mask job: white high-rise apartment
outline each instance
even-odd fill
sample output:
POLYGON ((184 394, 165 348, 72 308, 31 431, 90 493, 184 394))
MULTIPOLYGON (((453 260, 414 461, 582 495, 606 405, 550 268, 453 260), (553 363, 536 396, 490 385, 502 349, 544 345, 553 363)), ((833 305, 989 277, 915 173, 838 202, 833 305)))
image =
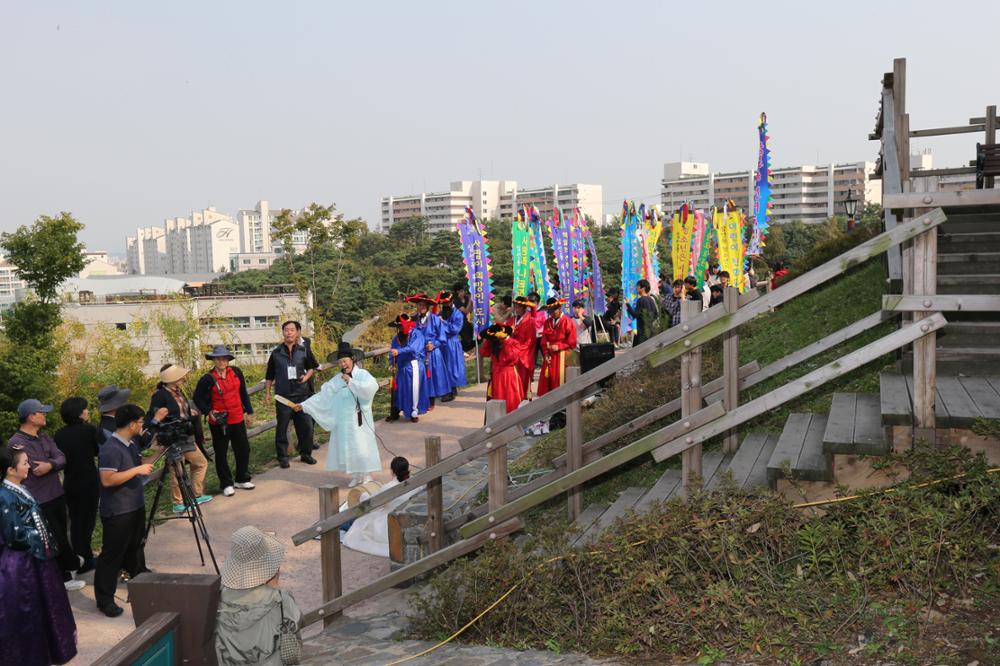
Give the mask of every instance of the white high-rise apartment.
POLYGON ((428 231, 451 231, 465 216, 465 208, 470 206, 478 219, 510 219, 522 205, 536 205, 544 218, 550 216, 554 206, 559 206, 568 215, 573 208, 579 208, 584 215, 600 220, 603 206, 602 189, 600 185, 576 184, 519 190, 515 181, 452 181, 448 192, 426 193, 397 197, 382 197, 379 231, 386 232, 395 223, 418 217, 426 218, 428 231))
MULTIPOLYGON (((798 220, 809 223, 820 222, 836 215, 844 215, 843 204, 850 191, 859 202, 859 211, 869 202, 881 202, 881 181, 872 179, 875 165, 871 161, 820 166, 805 165, 772 169, 772 222, 777 223, 798 220)), ((729 198, 746 211, 752 211, 754 192, 754 171, 712 173, 706 163, 681 162, 665 164, 660 203, 668 215, 685 203, 704 209, 723 205, 729 198)))
MULTIPOLYGON (((240 209, 237 214, 237 222, 240 232, 240 244, 239 253, 262 253, 281 252, 282 248, 279 242, 272 237, 273 231, 273 225, 281 210, 272 210, 267 200, 259 200, 254 209, 240 209)), ((292 240, 296 253, 304 250, 307 244, 307 232, 295 232, 292 240)), ((293 210, 293 215, 298 215, 301 210, 293 210)))
POLYGON ((166 233, 163 227, 137 228, 135 236, 126 237, 126 265, 128 274, 146 274, 151 275, 164 274, 166 270, 166 233))

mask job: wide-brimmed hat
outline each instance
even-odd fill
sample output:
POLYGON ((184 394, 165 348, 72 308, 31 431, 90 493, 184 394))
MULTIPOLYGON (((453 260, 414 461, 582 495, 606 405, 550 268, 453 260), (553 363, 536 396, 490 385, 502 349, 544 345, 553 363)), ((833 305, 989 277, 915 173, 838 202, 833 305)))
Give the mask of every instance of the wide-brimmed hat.
POLYGON ((453 301, 454 295, 452 291, 443 290, 439 291, 436 297, 436 303, 442 305, 450 303, 453 301))
POLYGON ((512 301, 512 305, 520 305, 527 308, 531 309, 535 309, 537 307, 536 304, 525 296, 519 296, 512 301))
POLYGON ((336 352, 332 352, 327 355, 327 363, 334 363, 343 358, 355 358, 355 350, 349 342, 342 341, 338 344, 338 348, 336 352))
POLYGON ((164 384, 170 384, 178 381, 186 376, 189 372, 189 370, 179 365, 170 365, 159 372, 160 381, 164 384))
POLYGON ((437 304, 437 300, 433 297, 428 296, 425 292, 419 292, 419 293, 406 297, 404 300, 409 303, 418 303, 422 302, 432 306, 437 304))
POLYGON ((408 335, 415 327, 416 323, 411 316, 405 313, 402 313, 396 317, 392 325, 400 330, 404 335, 408 335))
POLYGON ((551 297, 547 300, 545 305, 540 308, 551 311, 553 310, 560 309, 567 303, 567 299, 562 298, 551 297))
POLYGON ((501 324, 492 325, 482 332, 482 336, 485 338, 497 340, 504 340, 510 337, 513 332, 513 328, 509 326, 501 324))
POLYGON ((115 385, 110 385, 102 388, 98 393, 98 412, 103 413, 114 411, 128 403, 132 392, 128 389, 119 388, 115 385))
POLYGON ((205 355, 206 359, 212 360, 216 358, 228 358, 230 361, 235 359, 234 355, 229 351, 225 345, 215 345, 211 351, 205 355))
POLYGON ((265 534, 253 526, 245 526, 233 532, 229 555, 226 559, 221 574, 222 585, 231 589, 248 589, 262 585, 274 578, 283 561, 285 547, 275 538, 265 534))

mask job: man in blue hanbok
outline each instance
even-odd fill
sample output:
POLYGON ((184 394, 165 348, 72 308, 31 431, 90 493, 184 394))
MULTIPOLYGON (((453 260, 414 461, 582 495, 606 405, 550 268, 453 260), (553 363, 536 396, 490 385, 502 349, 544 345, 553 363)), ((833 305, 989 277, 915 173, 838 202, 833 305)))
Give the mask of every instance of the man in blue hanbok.
POLYGON ((353 476, 352 485, 371 480, 371 473, 382 469, 372 415, 372 400, 378 389, 378 382, 368 371, 355 366, 351 344, 341 341, 336 354, 336 361, 340 368, 340 374, 323 384, 320 392, 292 408, 296 411, 303 411, 310 415, 320 426, 330 432, 326 466, 328 470, 345 472, 353 476))
POLYGON ((446 343, 442 348, 451 393, 442 398, 442 402, 449 402, 455 398, 458 389, 467 385, 465 359, 460 335, 466 322, 466 318, 463 312, 454 306, 453 295, 450 291, 440 291, 437 296, 437 302, 441 308, 440 315, 446 339, 446 343))
POLYGON ((434 407, 435 398, 449 396, 452 388, 445 362, 442 348, 447 344, 444 326, 440 317, 430 310, 437 305, 436 299, 421 292, 406 299, 407 302, 415 303, 417 308, 416 322, 417 328, 423 335, 426 353, 425 359, 428 395, 430 399, 430 409, 434 407))
POLYGON ((416 322, 408 315, 404 313, 396 317, 395 324, 400 330, 391 342, 390 359, 393 365, 392 402, 389 415, 386 420, 391 422, 399 419, 400 412, 413 422, 417 422, 419 414, 427 413, 429 406, 429 401, 424 363, 426 350, 423 336, 416 326, 416 322))

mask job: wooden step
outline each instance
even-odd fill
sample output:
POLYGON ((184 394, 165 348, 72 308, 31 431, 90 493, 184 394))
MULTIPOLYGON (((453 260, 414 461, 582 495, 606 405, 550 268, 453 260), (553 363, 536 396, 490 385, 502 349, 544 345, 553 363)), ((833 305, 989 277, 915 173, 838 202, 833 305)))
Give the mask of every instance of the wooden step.
POLYGON ((646 492, 645 488, 631 487, 623 491, 612 505, 604 511, 600 515, 576 541, 574 547, 579 548, 594 544, 600 535, 613 524, 615 520, 625 515, 628 511, 633 509, 646 492))
POLYGON ((823 437, 823 451, 828 454, 887 455, 891 449, 881 418, 880 397, 874 394, 860 393, 835 393, 823 437))
POLYGON ((791 478, 812 481, 833 481, 833 465, 832 456, 823 452, 823 435, 827 422, 826 415, 806 413, 793 413, 788 418, 767 466, 769 484, 774 487, 778 479, 786 476, 785 465, 790 465, 791 478))
POLYGON ((964 212, 959 209, 953 209, 950 211, 946 211, 947 221, 938 228, 944 233, 977 233, 1000 230, 1000 213, 990 211, 964 212))
POLYGON ((713 451, 702 454, 702 476, 703 488, 709 491, 713 491, 725 473, 732 458, 732 454, 726 455, 718 451, 713 451))
POLYGON ((937 347, 960 348, 988 348, 997 349, 1000 345, 1000 321, 961 321, 953 322, 949 321, 948 325, 942 330, 937 333, 937 347))
POLYGON ((591 527, 609 507, 607 504, 594 504, 586 507, 572 524, 572 527, 576 529, 569 534, 568 539, 570 546, 575 547, 577 542, 591 527))
MULTIPOLYGON (((937 428, 969 428, 978 418, 995 419, 1000 418, 1000 375, 986 376, 952 376, 939 374, 936 383, 935 415, 937 428)), ((903 375, 889 372, 880 374, 880 408, 882 412, 882 422, 887 425, 912 425, 912 407, 913 385, 912 375, 903 375)))
POLYGON ((940 234, 938 252, 946 254, 986 252, 995 252, 1000 251, 1000 233, 976 233, 972 234, 940 234))
POLYGON ((939 275, 971 274, 988 273, 993 274, 1000 273, 1000 252, 974 252, 972 253, 938 254, 937 270, 939 275))
POLYGON ((937 275, 937 291, 942 294, 1000 294, 1000 274, 977 274, 973 275, 937 275))
POLYGON ((759 487, 764 487, 768 485, 767 466, 778 440, 778 436, 768 433, 754 432, 748 434, 729 463, 728 470, 737 486, 742 489, 749 490, 759 487))
POLYGON ((640 513, 648 511, 651 505, 656 501, 664 502, 679 495, 682 483, 682 479, 681 470, 676 468, 668 468, 656 482, 635 505, 635 510, 640 513))

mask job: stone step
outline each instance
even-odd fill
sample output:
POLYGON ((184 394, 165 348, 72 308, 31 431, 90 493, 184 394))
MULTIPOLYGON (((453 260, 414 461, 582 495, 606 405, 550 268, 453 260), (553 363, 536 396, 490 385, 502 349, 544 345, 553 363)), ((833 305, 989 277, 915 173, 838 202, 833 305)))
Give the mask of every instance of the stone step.
POLYGON ((827 422, 826 415, 807 413, 793 413, 789 417, 775 447, 767 466, 769 484, 774 487, 778 479, 786 476, 786 465, 790 466, 790 477, 794 479, 813 481, 833 481, 833 467, 832 456, 823 451, 823 436, 827 422))
POLYGON ((646 488, 631 487, 623 491, 612 505, 601 513, 598 517, 576 541, 574 547, 578 548, 591 545, 597 541, 598 537, 618 519, 634 508, 636 504, 646 492, 646 488))
POLYGON ((823 449, 826 454, 887 455, 891 449, 888 437, 881 420, 880 396, 866 393, 835 393, 823 437, 823 449))
POLYGON ((938 254, 937 270, 939 275, 975 274, 986 273, 995 274, 1000 272, 1000 252, 975 252, 971 253, 938 254))
POLYGON ((743 441, 730 462, 727 471, 731 474, 734 481, 739 488, 746 490, 768 486, 767 466, 778 440, 778 436, 768 433, 754 432, 748 434, 743 441))

